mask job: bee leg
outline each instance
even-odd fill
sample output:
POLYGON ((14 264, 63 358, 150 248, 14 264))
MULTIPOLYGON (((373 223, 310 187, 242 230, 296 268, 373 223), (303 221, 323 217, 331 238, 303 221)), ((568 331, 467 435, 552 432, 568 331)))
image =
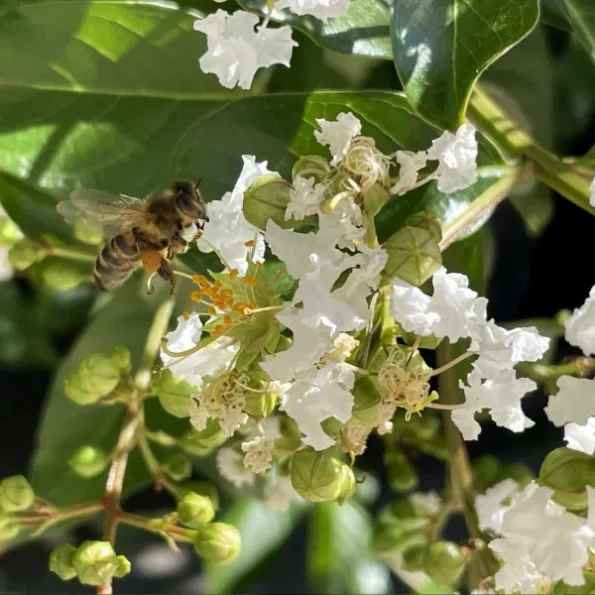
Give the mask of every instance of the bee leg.
POLYGON ((183 251, 188 247, 188 243, 179 233, 175 233, 172 237, 169 243, 168 250, 168 259, 172 259, 174 255, 183 251))
POLYGON ((160 265, 156 273, 165 281, 170 282, 170 294, 173 294, 174 289, 175 285, 175 278, 171 267, 169 263, 166 259, 162 258, 160 265))

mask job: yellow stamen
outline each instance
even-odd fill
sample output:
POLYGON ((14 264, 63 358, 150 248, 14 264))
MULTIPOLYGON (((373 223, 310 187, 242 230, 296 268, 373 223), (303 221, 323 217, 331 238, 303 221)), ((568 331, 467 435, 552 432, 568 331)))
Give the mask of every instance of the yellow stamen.
POLYGON ((247 285, 251 286, 255 286, 257 282, 255 278, 252 275, 248 274, 244 277, 244 281, 247 285))
POLYGON ((211 306, 209 306, 208 309, 208 313, 213 316, 217 315, 217 311, 215 307, 211 306))
POLYGON ((232 280, 232 281, 236 279, 239 273, 240 272, 236 269, 231 269, 228 274, 230 280, 232 280))
POLYGON ((248 241, 247 241, 243 244, 247 247, 251 247, 250 248, 255 246, 255 242, 254 240, 250 240, 248 241))
POLYGON ((182 315, 183 318, 186 322, 189 319, 190 315, 188 311, 184 311, 182 315))
POLYGON ((224 332, 225 330, 223 326, 221 325, 216 325, 210 333, 212 337, 217 338, 221 336, 224 332))
POLYGON ((233 321, 230 315, 225 315, 223 319, 224 325, 226 326, 230 326, 233 322, 233 321))

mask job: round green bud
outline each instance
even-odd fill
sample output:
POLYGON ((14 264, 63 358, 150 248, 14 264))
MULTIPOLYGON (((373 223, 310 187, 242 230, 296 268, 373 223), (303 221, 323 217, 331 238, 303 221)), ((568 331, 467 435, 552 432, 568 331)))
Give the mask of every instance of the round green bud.
POLYGON ((125 558, 122 556, 116 556, 112 546, 109 542, 103 541, 85 541, 72 556, 71 562, 81 583, 94 586, 102 584, 109 581, 115 576, 124 576, 130 569, 130 565, 124 562, 125 558))
POLYGON ((73 453, 68 461, 69 465, 73 468, 76 473, 82 477, 89 478, 101 473, 108 466, 110 458, 107 453, 102 449, 89 445, 84 445, 79 448, 73 453))
POLYGON ((6 478, 0 482, 0 509, 6 512, 16 512, 26 510, 32 506, 35 500, 35 495, 33 490, 26 478, 21 475, 17 475, 6 478))
POLYGON ((10 246, 14 244, 22 238, 22 234, 19 229, 17 225, 8 217, 0 216, 0 246, 10 246))
POLYGON ((215 511, 219 508, 219 493, 216 486, 212 483, 208 481, 193 480, 191 481, 187 481, 179 485, 177 493, 179 498, 181 499, 188 494, 193 493, 203 496, 210 500, 213 506, 215 511))
POLYGON ((226 564, 234 560, 241 548, 241 537, 237 528, 232 525, 225 523, 216 522, 208 524, 198 531, 194 543, 195 551, 206 561, 215 564, 226 564))
POLYGON ((437 436, 440 431, 440 421, 437 416, 427 411, 423 411, 421 415, 413 415, 409 421, 409 429, 417 438, 425 442, 432 441, 437 436))
POLYGON ((519 485, 520 489, 524 489, 534 478, 534 474, 529 467, 521 463, 514 463, 503 466, 499 474, 498 483, 507 478, 515 480, 519 485))
POLYGON ((332 447, 324 451, 316 451, 311 446, 296 452, 292 457, 290 478, 292 485, 296 492, 305 499, 314 502, 338 501, 342 502, 352 494, 355 484, 355 479, 349 466, 336 456, 336 449, 332 447))
POLYGON ((419 541, 412 543, 402 552, 402 561, 404 569, 411 572, 423 570, 426 562, 428 547, 427 539, 421 535, 419 535, 419 541))
POLYGON ((49 570, 57 575, 61 579, 65 581, 69 580, 75 577, 78 574, 72 564, 73 555, 77 552, 77 548, 70 544, 63 544, 63 545, 53 550, 50 555, 49 564, 49 570))
POLYGON ((188 418, 191 402, 191 396, 195 389, 187 383, 184 379, 174 376, 170 369, 165 369, 153 382, 153 393, 156 394, 162 407, 169 413, 175 417, 188 418))
POLYGON ((418 516, 414 506, 408 497, 399 497, 389 505, 385 509, 382 514, 387 518, 394 519, 405 519, 414 518, 418 516))
POLYGON ((18 521, 14 516, 8 515, 0 515, 0 542, 4 542, 9 541, 13 539, 17 536, 19 532, 21 527, 18 521))
POLYGON ((385 462, 387 469, 389 486, 394 490, 399 492, 412 490, 417 486, 419 478, 416 470, 402 452, 390 452, 385 455, 385 462))
POLYGON ((327 174, 331 172, 331 167, 328 161, 323 157, 316 155, 301 156, 294 164, 292 170, 292 178, 294 181, 296 177, 301 176, 306 178, 315 177, 316 182, 320 182, 327 174))
POLYGON ((459 546, 452 542, 442 541, 438 541, 431 544, 428 548, 425 560, 424 570, 430 577, 434 581, 441 584, 451 584, 457 581, 465 562, 465 558, 459 546))
POLYGON ((245 399, 244 411, 254 417, 266 417, 272 413, 278 401, 278 395, 272 392, 260 393, 246 392, 245 399))
POLYGON ((75 402, 81 405, 91 404, 96 402, 101 398, 112 392, 117 386, 121 378, 120 370, 114 364, 111 358, 103 354, 92 354, 80 363, 78 368, 65 379, 65 390, 66 396, 75 402))
POLYGON ((372 549, 379 555, 386 556, 390 556, 401 553, 410 543, 416 543, 422 533, 427 527, 427 519, 409 518, 390 521, 384 521, 377 524, 374 528, 372 536, 372 549))
POLYGON ((114 367, 122 374, 126 374, 130 371, 131 365, 131 353, 127 347, 120 345, 116 345, 108 354, 114 367))
POLYGON ((190 460, 182 454, 174 454, 168 458, 162 466, 162 471, 176 481, 180 481, 190 476, 192 472, 192 466, 190 460))
POLYGON ((379 406, 382 402, 382 397, 372 381, 366 377, 362 377, 357 380, 354 389, 354 404, 352 410, 352 416, 349 422, 364 425, 373 425, 377 419, 379 406))
POLYGON ((194 493, 187 494, 178 502, 177 509, 179 520, 183 525, 193 529, 200 529, 208 523, 212 521, 215 515, 215 509, 212 501, 208 497, 194 493))
POLYGON ((477 491, 482 492, 496 483, 501 472, 501 466, 498 460, 494 457, 490 455, 483 455, 471 461, 474 483, 477 491))
POLYGON ((35 244, 30 240, 25 238, 14 244, 10 249, 8 255, 11 264, 17 271, 22 271, 28 268, 43 257, 43 251, 35 244))
POLYGON ((83 224, 79 221, 74 223, 73 228, 74 237, 81 242, 86 244, 95 246, 104 242, 104 236, 100 227, 95 227, 83 224))
POLYGON ((270 218, 284 229, 292 226, 285 218, 285 211, 289 201, 289 193, 291 189, 291 185, 280 177, 277 173, 268 173, 258 177, 244 193, 243 211, 246 218, 252 225, 264 230, 270 218))
POLYGON ((218 420, 210 419, 205 429, 200 431, 192 429, 181 436, 178 441, 181 448, 190 455, 203 456, 224 442, 228 438, 223 434, 218 420))
POLYGON ((67 291, 76 287, 81 284, 84 278, 84 274, 79 264, 69 260, 58 258, 47 258, 40 266, 40 278, 44 285, 53 290, 58 291, 67 291))
POLYGON ((116 558, 117 568, 114 574, 115 578, 122 578, 131 572, 131 563, 126 557, 122 555, 118 555, 116 558))

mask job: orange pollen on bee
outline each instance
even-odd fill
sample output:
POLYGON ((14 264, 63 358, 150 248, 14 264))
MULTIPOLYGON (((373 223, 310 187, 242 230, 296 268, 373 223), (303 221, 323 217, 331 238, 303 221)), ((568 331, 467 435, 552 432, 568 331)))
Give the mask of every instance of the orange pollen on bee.
POLYGON ((211 306, 209 306, 208 309, 208 313, 213 316, 217 315, 217 311, 215 307, 211 306))
POLYGON ((228 315, 225 315, 223 319, 223 322, 225 326, 231 326, 233 322, 232 317, 228 315))
POLYGON ((162 256, 158 251, 154 250, 141 251, 141 259, 142 265, 145 270, 150 273, 155 273, 159 268, 161 264, 162 256))
POLYGON ((236 279, 239 273, 240 272, 236 269, 231 269, 228 274, 230 280, 232 280, 232 281, 236 279))
POLYGON ((217 338, 221 336, 224 332, 225 330, 223 326, 221 325, 216 325, 210 333, 212 337, 217 338))
POLYGON ((243 243, 246 247, 250 247, 250 248, 255 246, 255 242, 254 240, 250 240, 243 243))
POLYGON ((248 274, 244 276, 244 283, 250 286, 255 286, 257 282, 256 280, 252 275, 248 274))
POLYGON ((182 315, 183 318, 186 322, 189 319, 190 315, 188 311, 184 311, 182 315))

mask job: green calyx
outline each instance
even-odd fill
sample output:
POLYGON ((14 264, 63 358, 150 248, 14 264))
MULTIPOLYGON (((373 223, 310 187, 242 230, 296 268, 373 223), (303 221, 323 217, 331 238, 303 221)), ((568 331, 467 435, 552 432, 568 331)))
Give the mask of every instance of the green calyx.
POLYGON ((81 583, 84 584, 95 586, 108 582, 113 578, 121 578, 130 572, 130 562, 123 556, 116 555, 111 544, 105 541, 85 541, 72 556, 71 563, 81 583))
POLYGON ((101 449, 90 445, 83 445, 73 453, 68 461, 69 464, 79 476, 87 478, 92 477, 102 472, 106 468, 109 463, 110 459, 109 455, 101 449))
POLYGON ((177 509, 178 516, 180 523, 192 529, 200 529, 212 521, 215 515, 215 508, 211 499, 203 495, 196 493, 188 493, 178 502, 177 509))
POLYGON ((231 524, 217 522, 208 524, 198 531, 194 543, 195 550, 204 560, 213 564, 226 564, 231 562, 238 554, 241 548, 241 537, 238 529, 231 524))
POLYGON ((0 483, 0 510, 7 512, 17 512, 29 509, 33 504, 35 500, 35 495, 33 490, 26 478, 20 474, 3 479, 0 483))

